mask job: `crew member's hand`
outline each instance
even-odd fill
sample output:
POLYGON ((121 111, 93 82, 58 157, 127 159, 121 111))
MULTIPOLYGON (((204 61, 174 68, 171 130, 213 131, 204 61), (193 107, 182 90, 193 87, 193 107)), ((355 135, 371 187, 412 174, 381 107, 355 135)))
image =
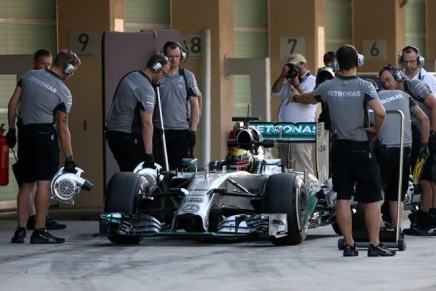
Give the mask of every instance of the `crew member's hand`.
POLYGON ((188 148, 189 148, 193 149, 196 143, 196 131, 190 130, 189 129, 188 138, 187 136, 188 142, 188 148))
POLYGON ((77 165, 75 164, 73 155, 69 155, 65 157, 64 171, 70 173, 76 173, 76 169, 77 165))
POLYGON ((147 154, 146 152, 143 164, 143 168, 150 168, 154 169, 155 168, 155 164, 153 156, 153 154, 151 153, 147 154))
POLYGON ((6 135, 6 142, 9 148, 13 148, 16 144, 17 141, 16 136, 16 129, 14 128, 9 128, 9 129, 6 135))
POLYGON ((418 156, 423 158, 426 159, 429 155, 428 145, 425 143, 421 143, 420 147, 418 151, 418 156))

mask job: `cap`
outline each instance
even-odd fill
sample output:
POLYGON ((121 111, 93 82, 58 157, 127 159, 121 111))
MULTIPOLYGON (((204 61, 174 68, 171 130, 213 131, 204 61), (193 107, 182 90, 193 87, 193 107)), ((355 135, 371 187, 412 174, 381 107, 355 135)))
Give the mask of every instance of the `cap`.
POLYGON ((288 60, 288 63, 296 64, 301 63, 307 63, 307 62, 304 56, 300 54, 292 54, 288 60))

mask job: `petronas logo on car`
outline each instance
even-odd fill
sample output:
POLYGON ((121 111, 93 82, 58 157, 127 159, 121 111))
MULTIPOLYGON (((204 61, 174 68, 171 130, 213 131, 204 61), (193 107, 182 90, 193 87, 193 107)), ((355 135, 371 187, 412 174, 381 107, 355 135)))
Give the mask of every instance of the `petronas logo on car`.
POLYGON ((260 122, 251 122, 249 127, 254 127, 259 130, 262 135, 264 139, 289 140, 289 141, 298 140, 315 141, 316 131, 316 124, 312 122, 310 123, 282 123, 260 122))

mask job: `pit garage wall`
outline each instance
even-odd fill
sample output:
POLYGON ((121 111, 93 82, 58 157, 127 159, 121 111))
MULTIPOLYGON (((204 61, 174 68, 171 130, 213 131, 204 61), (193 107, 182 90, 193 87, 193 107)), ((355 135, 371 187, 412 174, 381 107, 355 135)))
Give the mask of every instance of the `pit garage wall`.
MULTIPOLYGON (((124 0, 60 0, 58 4, 58 49, 70 47, 70 35, 75 36, 76 46, 79 50, 86 39, 77 40, 83 32, 89 36, 88 48, 94 48, 92 54, 81 56, 83 63, 76 75, 67 82, 73 94, 73 107, 70 119, 70 128, 72 133, 74 154, 78 163, 85 171, 84 176, 95 184, 91 192, 81 193, 76 201, 77 207, 90 207, 103 206, 103 170, 102 101, 101 37, 104 31, 115 31, 117 26, 123 26, 124 0)), ((232 127, 231 116, 233 86, 232 77, 225 76, 225 57, 233 57, 233 0, 173 0, 171 4, 171 29, 178 30, 184 35, 200 34, 202 29, 211 29, 211 108, 212 122, 211 159, 222 159, 226 152, 225 138, 227 130, 232 127)), ((325 21, 324 14, 324 0, 269 0, 269 52, 271 68, 271 84, 275 81, 285 60, 280 54, 280 38, 289 36, 304 37, 306 41, 305 54, 312 72, 322 65, 325 21)), ((354 0, 353 5, 353 42, 359 51, 367 56, 369 50, 363 44, 375 40, 385 40, 387 57, 379 60, 366 59, 365 65, 359 72, 375 72, 385 63, 395 63, 398 51, 404 46, 404 8, 399 8, 399 0, 354 0)), ((427 59, 435 59, 435 21, 428 17, 427 34, 427 59)), ((184 66, 195 73, 201 86, 200 59, 191 58, 184 66)), ((277 117, 278 102, 273 97, 271 109, 272 122, 277 117)), ((428 11, 434 11, 436 4, 427 0, 428 11)), ((200 152, 197 147, 196 154, 200 152)))

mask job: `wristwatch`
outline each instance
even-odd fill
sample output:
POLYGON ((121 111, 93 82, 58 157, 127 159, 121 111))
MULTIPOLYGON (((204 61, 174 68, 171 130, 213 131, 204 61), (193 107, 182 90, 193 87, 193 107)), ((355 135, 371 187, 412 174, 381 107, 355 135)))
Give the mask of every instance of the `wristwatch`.
POLYGON ((298 103, 297 98, 298 95, 294 95, 292 98, 293 102, 298 103))

